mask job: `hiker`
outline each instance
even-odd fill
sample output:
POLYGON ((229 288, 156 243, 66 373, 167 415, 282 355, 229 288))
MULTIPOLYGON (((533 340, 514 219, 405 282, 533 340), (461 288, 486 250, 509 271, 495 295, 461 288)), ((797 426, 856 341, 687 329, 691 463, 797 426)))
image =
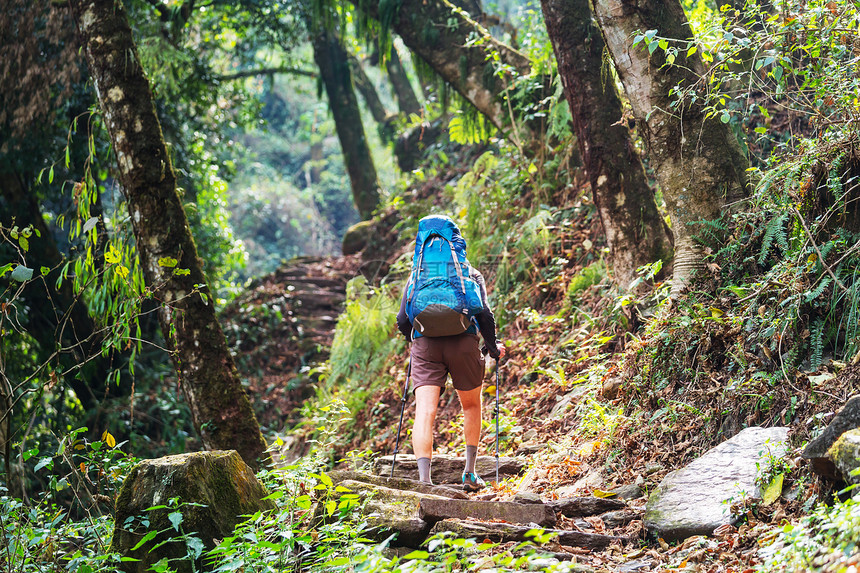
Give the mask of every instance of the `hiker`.
POLYGON ((417 459, 420 481, 432 484, 430 467, 432 455, 434 423, 439 400, 449 373, 463 409, 466 462, 462 478, 465 491, 478 491, 487 485, 474 471, 481 428, 482 388, 484 365, 482 350, 496 360, 504 355, 505 347, 497 342, 494 316, 488 305, 484 278, 479 271, 470 266, 465 256, 466 244, 455 222, 446 216, 432 215, 420 220, 411 276, 403 292, 397 319, 398 328, 411 344, 410 372, 416 403, 416 411, 412 440, 414 453, 417 459), (485 349, 479 347, 478 331, 483 336, 485 349))

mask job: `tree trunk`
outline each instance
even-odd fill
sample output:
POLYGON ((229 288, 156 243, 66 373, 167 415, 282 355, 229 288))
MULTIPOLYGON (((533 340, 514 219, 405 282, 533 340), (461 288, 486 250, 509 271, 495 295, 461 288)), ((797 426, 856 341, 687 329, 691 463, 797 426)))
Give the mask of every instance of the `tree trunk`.
POLYGON ((422 108, 418 100, 412 85, 399 57, 396 49, 392 44, 390 54, 385 59, 385 66, 401 113, 407 116, 413 115, 420 115, 422 108))
POLYGON ((552 42, 580 151, 611 252, 611 257, 617 283, 624 288, 633 279, 637 267, 660 260, 671 262, 672 248, 670 236, 656 205, 653 192, 648 184, 640 158, 634 148, 626 125, 622 124, 622 103, 611 78, 602 73, 604 44, 600 31, 594 22, 588 0, 542 0, 543 14, 549 37, 552 42))
POLYGON ((235 449, 250 466, 257 468, 265 453, 266 445, 219 325, 183 207, 177 192, 175 176, 156 113, 149 84, 141 67, 124 7, 119 0, 69 0, 80 33, 86 59, 118 162, 118 174, 125 191, 141 264, 148 288, 160 302, 159 321, 170 351, 183 393, 189 405, 194 425, 207 449, 235 449), (187 274, 174 272, 174 268, 161 262, 171 258, 179 262, 175 269, 186 270, 187 274))
POLYGON ((349 64, 355 88, 362 97, 377 125, 377 131, 383 143, 389 143, 393 141, 396 135, 394 121, 397 116, 386 109, 379 96, 375 86, 367 75, 361 62, 355 56, 349 55, 349 64))
POLYGON ((701 99, 695 102, 685 101, 680 109, 673 108, 672 87, 690 87, 704 71, 698 53, 687 57, 685 48, 680 49, 674 65, 666 65, 666 53, 659 48, 650 56, 644 44, 632 45, 635 34, 657 29, 659 36, 685 42, 693 37, 679 0, 659 0, 636 3, 625 0, 595 0, 594 11, 647 145, 648 153, 667 204, 674 235, 675 254, 672 290, 676 295, 688 284, 694 272, 703 265, 703 242, 706 238, 704 221, 713 221, 721 217, 721 211, 728 204, 746 196, 747 190, 746 170, 749 165, 733 132, 716 117, 706 118, 701 99))
POLYGON ((377 175, 363 127, 357 100, 353 88, 353 82, 345 49, 333 32, 322 29, 316 31, 312 41, 314 55, 328 99, 352 188, 354 202, 363 220, 370 219, 379 202, 379 187, 377 175))
MULTIPOLYGON (((413 53, 422 59, 443 79, 484 115, 500 130, 507 131, 510 125, 509 116, 502 99, 503 93, 507 86, 500 78, 496 77, 493 55, 498 54, 502 64, 510 66, 520 75, 527 75, 532 67, 527 57, 490 36, 485 37, 483 44, 469 46, 470 40, 476 30, 475 22, 466 15, 452 10, 451 5, 443 0, 401 0, 391 18, 391 26, 413 53)), ((348 0, 373 18, 380 20, 380 0, 348 0)), ((474 3, 467 8, 474 9, 474 3)))

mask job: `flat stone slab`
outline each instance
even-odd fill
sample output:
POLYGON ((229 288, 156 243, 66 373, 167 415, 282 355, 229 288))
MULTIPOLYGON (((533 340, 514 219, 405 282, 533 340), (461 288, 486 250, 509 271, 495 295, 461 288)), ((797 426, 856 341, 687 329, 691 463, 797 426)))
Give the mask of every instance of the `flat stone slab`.
POLYGON ((462 520, 469 519, 484 521, 500 520, 511 523, 526 524, 535 524, 542 527, 550 527, 556 524, 555 512, 549 507, 543 504, 524 504, 508 502, 462 500, 447 499, 449 500, 421 499, 419 516, 426 521, 433 522, 450 518, 462 520))
MULTIPOLYGON (((465 466, 465 458, 461 457, 438 454, 433 457, 431 468, 431 478, 435 484, 461 484, 463 471, 465 466)), ((418 477, 417 460, 413 454, 398 454, 394 471, 394 477, 413 479, 418 477)), ((519 475, 524 469, 525 463, 519 459, 507 457, 499 457, 499 476, 519 475)), ((476 473, 486 480, 495 480, 495 456, 478 456, 476 460, 476 473)), ((386 476, 390 475, 393 456, 383 456, 378 458, 374 466, 374 471, 377 475, 386 476)))
POLYGON ((733 523, 737 520, 729 511, 729 499, 741 500, 742 491, 749 498, 760 499, 760 492, 755 482, 758 470, 757 463, 766 466, 765 459, 770 456, 778 459, 786 455, 787 449, 788 427, 764 428, 755 427, 745 429, 730 439, 712 449, 686 467, 668 474, 648 499, 644 520, 646 529, 655 536, 669 541, 680 540, 695 535, 711 535, 714 529, 724 524, 733 523))
POLYGON ((847 431, 860 428, 860 395, 850 398, 825 429, 820 436, 810 441, 801 453, 802 457, 811 461, 814 471, 826 478, 833 479, 837 476, 835 464, 828 455, 828 452, 835 442, 847 431))
MULTIPOLYGON (((533 537, 525 535, 534 528, 517 525, 498 523, 484 523, 473 521, 444 520, 436 523, 430 531, 430 535, 446 532, 452 532, 461 538, 473 538, 480 540, 488 539, 493 542, 526 541, 533 541, 533 537)), ((558 535, 554 540, 560 544, 588 549, 603 549, 615 542, 624 543, 630 539, 621 537, 587 533, 576 531, 545 529, 543 533, 553 533, 558 535)))
POLYGON ((386 539, 393 533, 398 533, 395 544, 416 547, 420 546, 432 525, 420 517, 419 512, 421 499, 447 500, 447 498, 422 493, 399 490, 352 480, 345 480, 340 482, 339 486, 348 489, 348 493, 358 494, 361 499, 365 501, 363 514, 372 528, 368 536, 380 541, 386 539))
POLYGON ((828 454, 846 482, 854 484, 860 484, 860 474, 855 473, 860 467, 860 429, 856 429, 845 432, 829 449, 828 454))
POLYGON ((565 517, 579 517, 590 516, 604 513, 610 511, 620 510, 627 507, 625 503, 617 499, 592 497, 572 497, 570 498, 562 498, 547 502, 547 505, 551 507, 554 511, 562 513, 565 517))
POLYGON ((393 478, 348 470, 336 470, 327 472, 327 474, 335 484, 348 480, 356 481, 386 487, 393 489, 440 496, 455 499, 470 499, 464 491, 440 485, 430 485, 416 480, 403 478, 393 478))

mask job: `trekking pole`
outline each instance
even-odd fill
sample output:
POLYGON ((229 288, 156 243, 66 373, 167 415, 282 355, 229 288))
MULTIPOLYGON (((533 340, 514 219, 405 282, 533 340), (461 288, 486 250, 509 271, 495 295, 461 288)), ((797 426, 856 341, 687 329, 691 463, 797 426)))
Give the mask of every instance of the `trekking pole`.
POLYGON ((499 405, 499 394, 500 372, 500 358, 496 358, 496 381, 495 396, 496 400, 495 407, 495 414, 496 432, 495 441, 496 475, 496 484, 498 487, 499 481, 499 416, 500 412, 499 405))
POLYGON ((396 461, 396 456, 398 452, 400 435, 402 427, 402 424, 405 407, 407 401, 407 397, 411 373, 411 356, 408 364, 406 382, 405 381, 404 391, 401 402, 400 419, 397 434, 396 443, 393 456, 390 477, 393 478, 394 469, 396 461))

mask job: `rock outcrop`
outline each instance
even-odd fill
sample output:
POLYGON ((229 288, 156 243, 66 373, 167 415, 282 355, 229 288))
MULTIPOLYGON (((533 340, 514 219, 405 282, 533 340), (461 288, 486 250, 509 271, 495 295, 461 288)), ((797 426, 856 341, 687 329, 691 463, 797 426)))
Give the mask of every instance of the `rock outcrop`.
POLYGON ((142 573, 164 558, 171 568, 181 573, 202 568, 201 553, 215 546, 215 541, 231 534, 244 515, 274 509, 273 502, 265 498, 268 493, 236 451, 213 451, 169 456, 141 462, 133 468, 121 487, 116 503, 115 527, 110 550, 138 561, 124 561, 120 568, 127 573, 142 573), (153 537, 147 538, 147 532, 160 532, 153 537))
POLYGON ((856 484, 860 484, 860 429, 856 429, 845 432, 831 447, 828 451, 828 456, 833 462, 843 480, 849 483, 856 484))
POLYGON ((786 456, 788 427, 762 428, 755 427, 745 429, 735 436, 712 449, 686 467, 668 474, 648 500, 645 515, 645 526, 650 533, 667 541, 680 540, 697 534, 710 535, 718 526, 733 523, 737 520, 730 512, 730 503, 745 497, 755 499, 761 497, 756 480, 759 468, 767 466, 767 457, 777 459, 786 456))
POLYGON ((836 467, 832 459, 828 456, 828 452, 835 442, 847 431, 860 428, 860 396, 853 396, 836 415, 831 422, 819 436, 809 442, 802 452, 802 457, 811 461, 814 470, 820 475, 829 479, 833 479, 837 477, 836 467))

